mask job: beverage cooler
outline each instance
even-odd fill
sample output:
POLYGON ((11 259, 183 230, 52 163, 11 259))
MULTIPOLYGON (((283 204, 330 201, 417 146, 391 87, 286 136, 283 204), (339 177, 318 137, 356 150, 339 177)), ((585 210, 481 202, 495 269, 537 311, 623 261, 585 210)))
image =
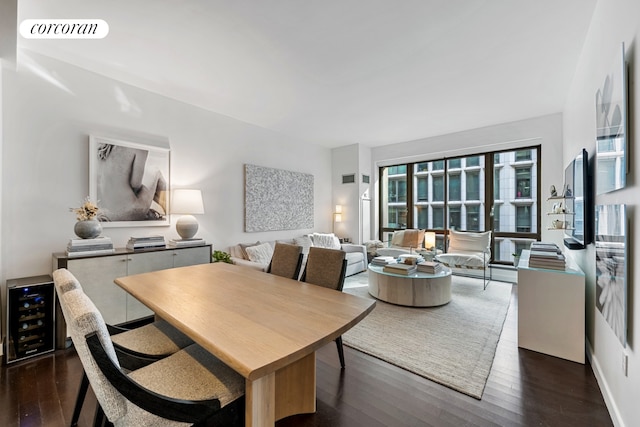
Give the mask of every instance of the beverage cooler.
POLYGON ((5 352, 6 358, 6 363, 11 363, 45 353, 53 351, 55 343, 55 296, 54 283, 49 275, 7 280, 7 328, 5 352))

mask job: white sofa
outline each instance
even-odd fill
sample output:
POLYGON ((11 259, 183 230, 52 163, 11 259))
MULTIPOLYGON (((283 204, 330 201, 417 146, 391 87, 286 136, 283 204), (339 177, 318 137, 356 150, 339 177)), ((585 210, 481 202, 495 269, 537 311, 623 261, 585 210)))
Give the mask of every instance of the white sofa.
POLYGON ((332 234, 324 233, 314 233, 290 239, 286 239, 264 242, 256 242, 231 246, 228 251, 234 264, 244 266, 263 271, 267 270, 276 241, 277 242, 299 245, 303 247, 303 261, 301 273, 304 269, 310 246, 328 247, 335 249, 341 249, 346 253, 347 265, 346 275, 349 276, 366 270, 367 266, 367 253, 364 245, 350 244, 340 244, 339 239, 332 234))

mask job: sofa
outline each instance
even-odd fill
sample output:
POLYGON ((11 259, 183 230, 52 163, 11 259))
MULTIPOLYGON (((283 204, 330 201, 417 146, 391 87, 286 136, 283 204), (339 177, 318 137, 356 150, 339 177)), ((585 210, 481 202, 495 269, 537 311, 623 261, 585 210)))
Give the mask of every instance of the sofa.
POLYGON ((404 230, 400 230, 394 231, 390 240, 388 246, 376 248, 376 254, 379 256, 391 256, 396 258, 404 254, 414 253, 418 250, 423 249, 425 230, 423 229, 408 229, 404 230))
POLYGON ((323 247, 342 250, 346 253, 347 265, 346 276, 353 275, 366 270, 367 266, 367 253, 364 245, 341 243, 337 237, 332 233, 314 233, 290 239, 285 239, 263 242, 258 241, 249 243, 242 243, 229 247, 228 251, 234 264, 251 268, 262 271, 266 271, 269 265, 275 244, 277 242, 297 245, 303 247, 303 261, 301 271, 301 275, 304 270, 308 253, 311 246, 323 247))

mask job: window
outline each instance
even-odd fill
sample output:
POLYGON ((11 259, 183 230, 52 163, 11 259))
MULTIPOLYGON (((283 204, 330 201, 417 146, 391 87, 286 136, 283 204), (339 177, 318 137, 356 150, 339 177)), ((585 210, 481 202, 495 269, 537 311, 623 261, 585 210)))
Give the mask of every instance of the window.
POLYGON ((480 166, 480 157, 478 156, 474 156, 476 157, 470 157, 466 158, 466 166, 469 167, 476 167, 480 166))
POLYGON ((466 230, 473 231, 480 231, 480 213, 479 206, 466 206, 466 230))
POLYGON ((432 209, 433 215, 433 219, 432 228, 441 230, 444 229, 444 208, 442 207, 433 207, 432 209))
POLYGON ((531 198, 531 167, 525 168, 516 168, 516 198, 531 198))
POLYGON ((529 206, 516 206, 516 231, 521 232, 531 232, 531 215, 529 206))
POLYGON ((448 201, 461 201, 461 174, 453 174, 449 176, 449 182, 448 201))
POLYGON ((457 169, 461 168, 461 159, 459 158, 455 159, 448 160, 448 168, 451 169, 457 169))
POLYGON ((442 202, 444 201, 444 177, 442 176, 434 176, 433 179, 433 201, 437 201, 442 202))
POLYGON ((428 177, 424 177, 420 176, 421 177, 417 177, 417 193, 416 198, 418 202, 427 202, 428 200, 428 177))
POLYGON ((515 160, 516 162, 525 161, 531 161, 532 157, 531 156, 531 150, 519 150, 515 152, 515 160))
POLYGON ((380 168, 380 236, 386 236, 395 230, 405 228, 423 228, 436 231, 438 242, 443 241, 444 235, 442 231, 453 228, 461 230, 476 231, 492 230, 492 261, 511 265, 516 242, 528 243, 540 239, 540 203, 536 198, 539 192, 540 168, 539 162, 540 146, 530 148, 475 154, 465 157, 422 161, 380 168))
POLYGON ((466 172, 466 200, 480 200, 480 175, 479 171, 475 171, 471 172, 466 172))

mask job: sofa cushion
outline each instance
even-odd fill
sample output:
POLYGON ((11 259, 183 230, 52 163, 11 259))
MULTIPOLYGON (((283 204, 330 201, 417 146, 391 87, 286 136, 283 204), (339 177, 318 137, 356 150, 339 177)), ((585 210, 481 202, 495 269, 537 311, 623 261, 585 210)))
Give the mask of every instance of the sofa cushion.
POLYGON ((242 253, 242 257, 245 259, 249 259, 248 254, 246 251, 247 248, 259 245, 261 242, 259 241, 254 242, 256 243, 241 243, 238 245, 240 248, 242 253))
POLYGON ((453 230, 451 230, 449 238, 449 245, 447 251, 449 253, 460 253, 464 254, 476 252, 486 252, 490 251, 491 231, 483 232, 460 232, 453 230))
POLYGON ((294 244, 302 247, 302 253, 306 255, 306 254, 310 253, 309 252, 310 247, 314 245, 309 235, 305 235, 303 236, 297 237, 292 240, 294 240, 294 244))
POLYGON ((260 264, 269 264, 273 255, 273 247, 268 243, 264 243, 254 246, 250 246, 245 249, 247 253, 248 259, 253 262, 256 262, 260 264))
POLYGON ((425 229, 408 229, 404 230, 403 241, 401 246, 406 247, 413 248, 417 248, 422 246, 424 239, 425 229))
POLYGON ((313 233, 312 238, 313 246, 318 247, 332 249, 341 249, 340 239, 332 233, 325 234, 323 233, 313 233))
POLYGON ((390 245, 393 246, 402 247, 404 242, 404 236, 405 230, 397 230, 399 231, 394 231, 392 235, 390 245))
POLYGON ((363 262, 363 256, 362 252, 347 252, 345 256, 347 260, 347 265, 349 265, 360 262, 363 262))

